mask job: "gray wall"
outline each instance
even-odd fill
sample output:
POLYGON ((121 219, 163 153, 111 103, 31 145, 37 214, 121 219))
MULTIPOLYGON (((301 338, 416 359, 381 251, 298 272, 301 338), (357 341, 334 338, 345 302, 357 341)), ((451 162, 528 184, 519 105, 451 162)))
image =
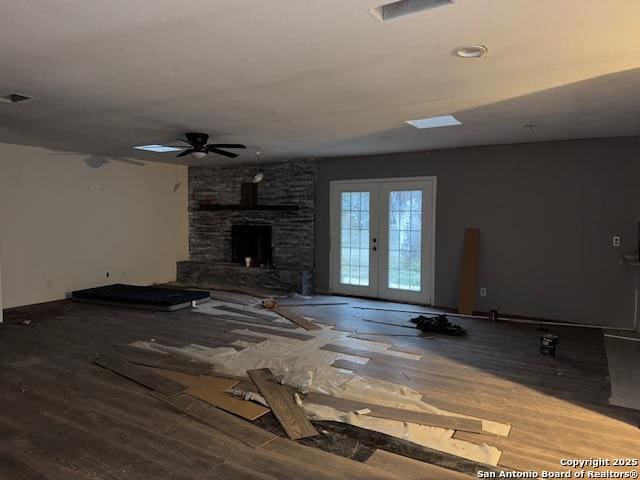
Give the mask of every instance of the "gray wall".
POLYGON ((477 298, 476 310, 485 311, 496 307, 500 312, 583 323, 633 327, 635 282, 639 270, 621 263, 622 254, 636 253, 638 240, 637 223, 640 218, 640 142, 634 138, 620 138, 457 149, 363 157, 321 159, 318 163, 316 218, 316 285, 319 292, 329 289, 329 184, 334 180, 419 176, 437 176, 436 281, 435 306, 456 306, 464 228, 477 227, 481 229, 481 253, 478 285, 488 288, 488 296, 477 298), (622 248, 612 248, 612 235, 622 235, 622 248))

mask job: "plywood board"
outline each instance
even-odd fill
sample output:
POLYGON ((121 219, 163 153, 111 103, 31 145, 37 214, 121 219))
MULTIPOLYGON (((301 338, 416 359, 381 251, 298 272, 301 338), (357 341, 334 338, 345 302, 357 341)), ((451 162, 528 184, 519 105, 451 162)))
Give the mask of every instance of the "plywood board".
POLYGON ((475 298, 477 283, 477 277, 480 247, 480 229, 474 228, 468 228, 465 232, 461 279, 459 293, 459 302, 458 313, 466 315, 472 315, 474 311, 475 298))
POLYGON ((331 407, 341 411, 350 412, 355 412, 356 410, 367 409, 372 411, 366 415, 376 417, 405 422, 476 433, 482 433, 482 422, 478 420, 460 417, 441 415, 423 412, 389 407, 366 402, 346 399, 341 398, 319 393, 310 393, 305 397, 304 402, 319 405, 323 405, 331 407))
POLYGON ((277 384, 270 370, 268 369, 259 369, 257 370, 248 370, 248 374, 266 400, 274 414, 284 429, 289 438, 293 440, 313 436, 320 435, 317 431, 306 417, 303 411, 296 403, 291 392, 287 387, 277 384))
POLYGON ((189 386, 185 393, 202 400, 221 409, 239 416, 248 420, 254 420, 269 412, 270 409, 252 402, 244 400, 225 391, 237 385, 239 381, 234 379, 216 377, 208 375, 198 376, 194 376, 176 372, 153 368, 154 372, 164 377, 189 386))
POLYGON ((299 326, 309 331, 316 330, 321 330, 321 327, 301 316, 284 307, 276 307, 274 310, 275 312, 299 326))
POLYGON ((94 359, 93 362, 98 365, 108 369, 124 377, 148 388, 168 396, 174 395, 187 389, 187 387, 177 382, 154 373, 143 367, 139 367, 120 359, 105 356, 94 359))

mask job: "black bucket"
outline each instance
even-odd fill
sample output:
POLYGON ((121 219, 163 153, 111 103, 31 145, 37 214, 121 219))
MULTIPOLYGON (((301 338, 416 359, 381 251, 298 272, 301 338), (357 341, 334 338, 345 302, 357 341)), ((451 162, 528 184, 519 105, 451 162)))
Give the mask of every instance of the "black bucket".
POLYGON ((555 335, 551 334, 542 334, 540 342, 541 342, 540 346, 540 350, 541 354, 555 357, 557 353, 559 337, 555 335))

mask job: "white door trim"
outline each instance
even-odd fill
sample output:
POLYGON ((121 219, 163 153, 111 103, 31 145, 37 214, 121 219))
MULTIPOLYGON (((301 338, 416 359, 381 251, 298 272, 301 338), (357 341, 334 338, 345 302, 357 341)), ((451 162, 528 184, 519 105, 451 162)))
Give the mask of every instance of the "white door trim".
POLYGON ((330 294, 335 292, 334 284, 335 270, 336 267, 333 260, 338 240, 335 236, 335 210, 336 206, 334 201, 336 188, 341 184, 373 183, 390 182, 404 182, 431 181, 433 185, 431 203, 432 201, 431 228, 431 251, 430 251, 432 267, 429 272, 429 295, 431 304, 435 304, 436 292, 436 244, 437 180, 437 176, 421 176, 417 177, 395 177, 364 179, 357 179, 351 180, 347 179, 330 181, 330 203, 329 207, 330 229, 329 274, 329 284, 330 294))

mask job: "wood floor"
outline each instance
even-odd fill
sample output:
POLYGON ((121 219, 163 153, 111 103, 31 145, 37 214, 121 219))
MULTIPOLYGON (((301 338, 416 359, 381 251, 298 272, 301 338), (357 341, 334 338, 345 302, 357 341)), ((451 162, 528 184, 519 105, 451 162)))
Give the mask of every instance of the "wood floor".
MULTIPOLYGON (((193 311, 163 313, 62 301, 8 310, 0 334, 0 479, 199 479, 203 478, 310 479, 400 479, 415 466, 395 467, 384 460, 394 455, 377 455, 371 464, 357 462, 280 438, 254 448, 217 430, 171 411, 141 387, 90 362, 95 355, 140 339, 178 346, 194 343, 210 347, 228 345, 239 336, 229 332, 234 327, 193 311), (32 322, 26 326, 20 322, 28 318, 32 322)), ((560 470, 560 458, 637 458, 640 451, 640 412, 608 406, 609 384, 603 337, 601 330, 544 326, 560 337, 560 357, 552 358, 539 355, 540 326, 466 319, 457 321, 469 332, 465 337, 421 336, 417 331, 374 322, 408 324, 412 314, 359 309, 353 307, 418 308, 353 299, 338 299, 348 305, 296 306, 289 309, 365 339, 392 343, 394 349, 422 354, 421 361, 376 354, 367 365, 351 365, 358 373, 403 384, 422 392, 426 401, 444 409, 512 424, 512 432, 507 438, 457 431, 456 438, 493 445, 504 451, 499 465, 520 470, 560 470)), ((438 472, 427 469, 413 478, 440 478, 438 472)), ((324 296, 316 301, 337 301, 324 296)), ((305 330, 287 330, 292 334, 305 330)))

